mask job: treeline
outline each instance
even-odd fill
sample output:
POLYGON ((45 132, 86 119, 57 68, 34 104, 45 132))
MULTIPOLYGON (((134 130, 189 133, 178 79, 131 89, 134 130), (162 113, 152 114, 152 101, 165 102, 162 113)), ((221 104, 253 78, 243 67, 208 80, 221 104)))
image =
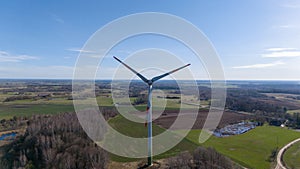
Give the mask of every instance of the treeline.
MULTIPOLYGON (((133 105, 146 104, 148 100, 148 94, 140 94, 135 100, 134 98, 133 105)), ((176 96, 170 96, 168 95, 164 98, 169 99, 180 99, 180 97, 176 96)), ((158 98, 162 98, 164 97, 158 96, 158 98)))
POLYGON ((300 106, 297 107, 297 105, 285 102, 283 102, 272 97, 269 97, 265 95, 260 93, 256 90, 252 89, 228 89, 226 103, 226 107, 229 109, 237 111, 253 112, 258 111, 256 110, 263 111, 269 113, 284 113, 289 109, 296 109, 300 106))
POLYGON ((300 129, 300 111, 292 114, 287 113, 286 116, 287 121, 285 123, 286 126, 297 129, 300 129))
POLYGON ((27 85, 21 88, 17 88, 19 87, 14 88, 14 86, 9 87, 11 88, 6 89, 2 89, 2 92, 5 94, 9 92, 18 92, 20 94, 30 93, 41 92, 64 92, 71 93, 72 89, 72 85, 49 85, 37 84, 35 85, 27 85))
POLYGON ((111 106, 106 107, 104 106, 100 106, 99 109, 103 116, 105 120, 107 120, 111 118, 116 116, 117 114, 118 116, 118 110, 114 107, 109 107, 111 106))
POLYGON ((18 117, 14 116, 13 118, 9 119, 1 119, 0 122, 0 130, 1 132, 5 131, 14 130, 20 129, 26 127, 27 123, 27 117, 18 117))
POLYGON ((279 85, 265 86, 258 89, 259 92, 266 93, 278 93, 295 94, 300 94, 300 91, 299 84, 286 84, 284 85, 279 85))
POLYGON ((215 149, 211 148, 198 147, 192 154, 188 152, 181 153, 177 156, 168 159, 167 162, 167 169, 240 169, 242 168, 233 162, 228 158, 217 152, 215 149))
POLYGON ((133 105, 146 104, 148 99, 148 95, 144 94, 140 94, 135 100, 134 98, 133 105))
POLYGON ((286 126, 287 127, 295 129, 300 129, 300 112, 292 113, 269 113, 261 111, 255 111, 254 113, 253 120, 254 120, 260 124, 258 125, 262 125, 266 122, 271 125, 276 126, 281 126, 282 124, 286 126))
POLYGON ((88 137, 81 127, 78 121, 75 113, 63 113, 63 114, 52 116, 33 116, 28 122, 28 126, 25 134, 17 138, 16 140, 4 147, 4 151, 6 152, 1 159, 1 168, 6 169, 41 169, 39 168, 48 169, 83 169, 81 168, 90 169, 99 169, 106 168, 109 158, 108 153, 103 150, 99 147, 91 140, 88 137))
POLYGON ((23 95, 21 96, 14 96, 8 97, 2 102, 9 102, 19 100, 27 100, 35 98, 33 96, 23 95))

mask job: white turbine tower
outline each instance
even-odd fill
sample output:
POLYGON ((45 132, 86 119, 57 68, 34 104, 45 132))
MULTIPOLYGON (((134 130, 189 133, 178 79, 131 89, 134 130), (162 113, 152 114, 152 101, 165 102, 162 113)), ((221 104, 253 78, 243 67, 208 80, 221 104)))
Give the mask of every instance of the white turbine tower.
POLYGON ((185 65, 176 69, 158 76, 154 77, 150 80, 149 80, 136 71, 132 68, 126 64, 116 57, 114 55, 114 59, 115 59, 126 67, 139 77, 141 80, 148 84, 148 93, 147 110, 147 114, 148 132, 148 166, 151 166, 152 164, 152 84, 156 81, 165 77, 175 72, 188 66, 190 66, 190 64, 185 65))

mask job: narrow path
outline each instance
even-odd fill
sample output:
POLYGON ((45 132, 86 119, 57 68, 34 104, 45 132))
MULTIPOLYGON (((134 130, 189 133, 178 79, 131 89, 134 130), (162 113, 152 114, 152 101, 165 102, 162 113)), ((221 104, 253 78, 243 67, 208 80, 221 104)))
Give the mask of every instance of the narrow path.
POLYGON ((300 141, 300 138, 297 139, 289 143, 279 150, 278 154, 277 155, 277 164, 275 168, 276 169, 287 169, 282 163, 283 155, 286 150, 295 143, 299 141, 300 141))

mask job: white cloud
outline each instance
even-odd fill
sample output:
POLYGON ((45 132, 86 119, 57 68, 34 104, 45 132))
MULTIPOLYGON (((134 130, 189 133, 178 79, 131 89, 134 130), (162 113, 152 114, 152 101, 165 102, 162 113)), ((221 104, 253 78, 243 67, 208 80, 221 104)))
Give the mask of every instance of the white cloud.
MULTIPOLYGON (((84 50, 80 48, 68 48, 70 49, 66 49, 66 50, 74 52, 88 53, 93 54, 97 54, 106 52, 106 50, 104 49, 97 49, 97 51, 85 50, 84 50)), ((134 53, 128 50, 117 49, 117 50, 110 51, 110 53, 123 54, 127 54, 127 55, 132 53, 134 53)))
POLYGON ((74 52, 87 53, 95 53, 97 52, 85 50, 77 48, 68 48, 70 49, 66 49, 66 50, 74 52))
POLYGON ((24 65, 15 67, 9 66, 1 66, 0 69, 0 77, 3 78, 43 78, 41 79, 48 78, 53 78, 57 79, 59 78, 68 79, 72 78, 73 74, 73 67, 69 66, 51 65, 53 66, 34 66, 24 65))
POLYGON ((129 54, 134 53, 132 51, 124 50, 119 50, 115 51, 116 53, 123 54, 129 54))
POLYGON ((280 25, 273 25, 272 28, 276 29, 285 30, 289 30, 293 29, 294 30, 298 30, 300 27, 300 25, 298 24, 284 24, 280 25))
POLYGON ((21 62, 27 60, 37 60, 38 58, 38 57, 26 55, 13 55, 9 53, 4 51, 0 51, 0 62, 21 62))
POLYGON ((285 64, 284 62, 280 61, 276 61, 276 62, 261 64, 246 65, 242 66, 238 66, 232 67, 235 69, 252 69, 261 68, 265 68, 272 67, 285 64))
POLYGON ((267 48, 266 51, 273 51, 271 52, 276 51, 283 51, 290 50, 294 50, 297 48, 267 48))
POLYGON ((9 55, 8 52, 2 51, 0 51, 0 55, 7 55, 5 56, 9 55))
POLYGON ((293 4, 289 3, 291 4, 286 4, 282 5, 283 7, 296 9, 300 8, 300 4, 293 4))
POLYGON ((62 18, 57 15, 53 14, 51 14, 51 16, 53 19, 55 21, 61 24, 64 24, 65 22, 62 18))
POLYGON ((114 53, 114 55, 124 55, 124 54, 128 55, 133 52, 131 52, 127 50, 117 50, 111 51, 107 54, 105 52, 107 51, 104 49, 97 49, 97 51, 85 50, 78 48, 68 48, 70 49, 65 49, 72 52, 76 52, 81 54, 82 57, 88 57, 97 59, 101 58, 105 53, 106 55, 103 57, 110 57, 114 56, 110 53, 114 53))
POLYGON ((286 25, 279 25, 279 28, 286 29, 293 28, 297 28, 299 26, 288 24, 286 25))
POLYGON ((81 56, 86 57, 94 58, 98 59, 103 55, 98 53, 100 52, 97 53, 96 51, 86 50, 81 49, 77 48, 68 48, 70 49, 65 49, 72 52, 75 52, 80 53, 81 56))
POLYGON ((262 54, 262 57, 272 58, 276 58, 291 57, 300 57, 300 51, 286 51, 282 52, 274 52, 267 54, 262 54))
POLYGON ((270 48, 265 50, 268 52, 270 53, 267 53, 263 54, 260 56, 267 58, 287 58, 296 57, 300 57, 300 50, 299 50, 295 48, 270 48))

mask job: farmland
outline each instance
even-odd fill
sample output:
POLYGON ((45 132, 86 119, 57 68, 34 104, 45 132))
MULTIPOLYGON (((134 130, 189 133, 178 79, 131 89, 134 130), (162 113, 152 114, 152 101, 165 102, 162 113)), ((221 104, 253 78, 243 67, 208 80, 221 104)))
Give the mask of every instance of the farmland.
MULTIPOLYGON (((288 129, 265 125, 265 126, 258 127, 244 134, 228 137, 223 138, 211 137, 208 141, 203 144, 203 146, 216 148, 216 150, 225 155, 231 158, 235 161, 244 166, 252 168, 270 168, 271 162, 273 162, 269 160, 272 150, 282 147, 286 144, 295 139, 300 137, 300 133, 295 131, 289 130, 288 129)), ((187 138, 197 144, 200 130, 192 130, 187 137, 187 138)))
MULTIPOLYGON (((213 136, 206 142, 202 144, 198 144, 198 138, 209 111, 210 99, 210 90, 208 82, 199 81, 199 95, 187 89, 184 93, 180 93, 178 86, 172 82, 168 81, 157 83, 153 96, 153 113, 155 118, 154 123, 153 134, 156 135, 168 129, 178 117, 179 109, 183 115, 189 117, 190 110, 197 110, 198 114, 194 125, 188 136, 172 149, 153 158, 158 159, 163 159, 175 156, 185 151, 192 152, 199 146, 215 148, 218 152, 228 157, 243 166, 251 168, 270 168, 274 162, 272 155, 278 149, 293 139, 300 137, 300 133, 286 128, 275 127, 284 123, 289 128, 300 128, 300 118, 294 114, 300 110, 300 106, 298 98, 300 95, 300 85, 289 82, 279 84, 271 82, 230 82, 227 87, 228 92, 225 110, 218 127, 236 123, 245 120, 255 121, 262 125, 244 134, 222 138, 218 138, 213 136), (200 102, 200 107, 196 104, 200 102)), ((24 117, 29 120, 33 115, 57 115, 64 112, 74 112, 72 93, 72 87, 70 81, 56 80, 27 80, 21 81, 7 80, 9 81, 2 80, 0 84, 0 120, 6 119, 6 123, 2 127, 1 130, 5 130, 6 125, 12 118, 16 119, 24 117)), ((133 112, 127 111, 133 115, 144 119, 146 114, 146 88, 137 81, 131 83, 127 94, 129 94, 129 103, 122 97, 116 97, 110 89, 110 81, 97 81, 95 88, 96 99, 100 109, 104 111, 105 117, 113 128, 126 135, 136 137, 147 137, 147 131, 143 124, 131 122, 119 114, 115 109, 119 106, 126 110, 132 105, 136 110, 133 112)), ((126 162, 139 161, 142 159, 133 159, 121 157, 110 154, 110 160, 117 162, 126 162)), ((120 81, 120 86, 114 90, 118 94, 125 94, 120 81)), ((185 130, 184 126, 175 128, 179 130, 185 130)), ((26 124, 22 118, 22 128, 26 124)), ((293 165, 297 165, 297 163, 290 161, 293 165)), ((188 86, 187 81, 184 85, 188 86)))
MULTIPOLYGON (((146 138, 147 136, 147 128, 143 126, 145 125, 140 123, 135 123, 128 120, 121 116, 116 116, 116 117, 110 120, 109 119, 109 124, 115 129, 121 133, 128 136, 142 138, 142 137, 146 138)), ((184 151, 188 151, 192 152, 197 146, 198 145, 194 143, 189 140, 185 139, 184 138, 181 142, 170 150, 164 153, 154 157, 154 159, 159 159, 168 157, 173 156, 179 153, 184 151)), ((137 159, 130 159, 113 155, 112 156, 112 160, 116 161, 120 161, 124 162, 129 161, 134 161, 137 159)), ((156 125, 153 125, 153 136, 157 135, 165 131, 166 130, 156 125)))
POLYGON ((291 114, 298 113, 300 113, 300 110, 288 110, 287 112, 291 114))
POLYGON ((73 112, 74 110, 73 105, 69 105, 53 104, 19 104, 17 105, 1 105, 0 114, 0 118, 3 119, 9 119, 13 117, 14 116, 26 116, 28 117, 33 115, 46 114, 57 114, 63 112, 73 112))
MULTIPOLYGON (((154 158, 159 159, 175 155, 182 151, 190 151, 193 149, 192 147, 202 146, 207 147, 213 147, 219 152, 229 157, 234 161, 246 167, 253 168, 270 168, 275 159, 270 159, 271 154, 273 150, 279 149, 291 141, 295 139, 300 137, 300 133, 295 131, 289 130, 286 128, 282 128, 266 125, 256 128, 244 134, 228 137, 220 138, 213 136, 203 144, 199 144, 198 140, 201 130, 197 129, 193 129, 182 142, 172 149, 165 153, 154 158)), ((125 119, 120 116, 115 117, 108 122, 116 129, 122 133, 127 135, 132 136, 146 137, 146 128, 142 124, 138 125, 131 122, 125 119)), ((112 156, 114 161, 134 161, 134 159, 127 159, 116 156, 112 156)), ((164 129, 154 125, 154 136, 164 131, 164 129)))

